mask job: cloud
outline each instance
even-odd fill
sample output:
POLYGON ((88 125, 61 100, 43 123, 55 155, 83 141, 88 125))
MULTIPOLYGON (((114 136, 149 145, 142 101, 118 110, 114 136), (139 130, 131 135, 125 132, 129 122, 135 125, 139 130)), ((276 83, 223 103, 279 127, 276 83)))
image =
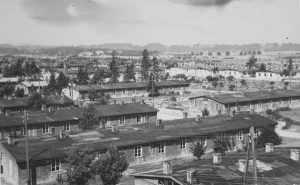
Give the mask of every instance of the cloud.
POLYGON ((73 23, 77 21, 89 21, 93 20, 100 19, 104 16, 106 9, 104 5, 93 0, 23 0, 22 7, 26 14, 32 19, 36 21, 52 23, 57 24, 64 24, 73 23))
POLYGON ((213 7, 211 6, 224 6, 231 2, 233 0, 169 0, 169 1, 177 3, 186 4, 194 6, 213 7))

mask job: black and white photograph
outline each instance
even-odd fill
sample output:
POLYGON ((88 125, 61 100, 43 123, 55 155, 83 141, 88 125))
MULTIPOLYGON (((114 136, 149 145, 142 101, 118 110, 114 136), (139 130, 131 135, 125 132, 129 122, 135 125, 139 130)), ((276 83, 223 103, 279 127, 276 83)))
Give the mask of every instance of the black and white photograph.
POLYGON ((300 185, 300 0, 0 0, 0 185, 300 185))

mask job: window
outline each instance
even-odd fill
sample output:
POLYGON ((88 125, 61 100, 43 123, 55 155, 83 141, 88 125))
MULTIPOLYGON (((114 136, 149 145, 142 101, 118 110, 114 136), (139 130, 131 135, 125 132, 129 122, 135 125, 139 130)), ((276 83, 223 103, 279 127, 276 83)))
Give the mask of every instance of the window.
POLYGON ((122 94, 124 95, 125 94, 125 90, 122 90, 122 94))
POLYGON ((52 161, 51 168, 52 172, 59 171, 61 170, 61 163, 60 159, 53 159, 52 161))
POLYGON ((270 77, 272 77, 272 74, 270 74, 270 77))
POLYGON ((125 124, 125 117, 124 116, 120 118, 120 124, 123 125, 125 124))
POLYGON ((140 123, 141 121, 141 115, 137 115, 137 123, 140 123))
POLYGON ((116 95, 116 90, 113 90, 113 95, 116 95))
POLYGON ((186 149, 186 140, 185 139, 181 139, 180 144, 180 149, 182 150, 186 149))
POLYGON ((142 157, 142 147, 140 146, 136 146, 134 149, 134 155, 137 159, 137 157, 142 157))
POLYGON ((239 140, 243 140, 243 131, 239 131, 238 134, 238 138, 239 140))
POLYGON ((70 131, 70 123, 66 123, 64 126, 64 131, 70 131))
POLYGON ((194 102, 194 107, 198 106, 197 105, 196 99, 194 102))
POLYGON ((45 124, 43 128, 42 133, 49 133, 49 125, 47 124, 45 124))
POLYGON ((158 154, 166 153, 165 152, 165 143, 164 142, 160 142, 158 146, 158 154))

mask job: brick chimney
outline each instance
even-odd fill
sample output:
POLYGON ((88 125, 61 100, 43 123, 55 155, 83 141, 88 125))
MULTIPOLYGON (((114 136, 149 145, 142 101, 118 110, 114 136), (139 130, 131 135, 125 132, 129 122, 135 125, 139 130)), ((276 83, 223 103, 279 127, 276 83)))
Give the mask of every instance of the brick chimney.
POLYGON ((268 153, 272 153, 273 151, 273 143, 266 143, 265 146, 265 152, 268 153))
POLYGON ((15 145, 15 140, 13 135, 11 134, 9 134, 8 137, 8 145, 15 145))
POLYGON ((183 112, 183 119, 187 119, 188 115, 188 113, 187 112, 183 112))
POLYGON ((163 161, 163 174, 172 174, 172 166, 170 162, 165 161, 164 163, 163 161))
POLYGON ((299 161, 299 149, 290 149, 290 159, 295 161, 299 161))
POLYGON ((197 182, 196 175, 197 171, 194 169, 188 169, 187 172, 187 182, 191 184, 196 183, 197 182))
POLYGON ((122 100, 121 105, 124 106, 125 104, 124 100, 123 102, 122 100))
POLYGON ((221 153, 214 153, 213 156, 213 164, 221 164, 222 162, 222 157, 221 153))
POLYGON ((246 166, 247 160, 245 159, 239 159, 238 162, 238 170, 243 173, 247 172, 246 171, 246 166))

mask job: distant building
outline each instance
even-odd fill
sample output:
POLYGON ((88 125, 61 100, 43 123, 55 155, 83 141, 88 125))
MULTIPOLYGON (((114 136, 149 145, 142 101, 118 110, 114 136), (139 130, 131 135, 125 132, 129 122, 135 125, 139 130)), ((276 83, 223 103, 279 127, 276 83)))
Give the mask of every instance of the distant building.
POLYGON ((24 94, 27 95, 31 93, 29 92, 40 92, 41 89, 47 87, 48 85, 49 84, 45 81, 24 81, 22 82, 21 82, 15 86, 15 90, 19 89, 23 89, 24 90, 24 94))
POLYGON ((280 81, 285 77, 281 76, 282 75, 278 72, 266 71, 264 72, 256 72, 255 75, 255 79, 259 80, 272 81, 280 81))
POLYGON ((203 96, 191 97, 188 111, 189 117, 200 115, 202 116, 204 109, 208 112, 209 116, 220 115, 229 114, 227 115, 232 115, 238 112, 250 111, 259 112, 263 112, 269 109, 273 110, 284 107, 296 108, 300 108, 300 91, 286 90, 275 90, 271 91, 260 91, 239 93, 225 94, 217 94, 210 96, 203 96))
MULTIPOLYGON (((121 83, 97 85, 79 85, 71 87, 71 86, 63 89, 62 91, 66 96, 75 101, 79 103, 82 103, 90 101, 88 97, 88 95, 89 91, 94 90, 97 92, 102 92, 110 95, 111 98, 131 97, 140 96, 148 96, 149 93, 147 91, 149 83, 150 82, 131 82, 127 83, 121 83)), ((155 82, 156 87, 157 87, 159 92, 169 92, 171 91, 183 93, 189 86, 189 83, 177 81, 161 81, 159 82, 155 82)))
POLYGON ((218 74, 224 76, 225 78, 230 76, 234 76, 232 77, 239 79, 243 77, 243 72, 232 69, 223 69, 219 71, 218 74))
POLYGON ((0 78, 0 85, 6 85, 4 84, 14 85, 18 83, 19 81, 19 77, 3 77, 5 78, 0 78))
MULTIPOLYGON (((54 135, 61 132, 80 132, 81 130, 79 124, 80 121, 83 117, 85 110, 84 108, 74 108, 76 107, 52 109, 54 108, 50 106, 47 110, 44 106, 42 111, 33 112, 29 112, 28 123, 28 135, 31 137, 40 137, 54 135)), ((139 124, 150 123, 155 124, 158 110, 146 104, 142 103, 131 103, 129 104, 125 104, 99 105, 95 105, 93 111, 95 117, 99 121, 98 128, 102 126, 104 127, 121 126, 139 124)), ((5 114, 0 114, 0 139, 7 139, 8 136, 11 135, 16 138, 23 137, 24 135, 24 125, 23 120, 24 114, 20 113, 13 113, 9 112, 5 114)))
MULTIPOLYGON (((254 126, 258 134, 261 128, 268 126, 274 128, 275 122, 261 116, 256 115, 240 114, 233 118, 225 117, 212 118, 200 120, 188 119, 176 120, 165 122, 158 121, 157 124, 143 124, 110 130, 102 129, 93 130, 92 137, 89 137, 87 132, 83 138, 81 134, 69 135, 69 139, 65 139, 59 133, 60 140, 56 137, 45 139, 29 140, 29 154, 32 178, 35 184, 43 184, 55 182, 58 176, 61 175, 68 164, 65 161, 66 154, 72 146, 78 146, 82 149, 100 155, 111 145, 117 146, 120 151, 125 153, 126 159, 131 166, 164 161, 182 157, 193 156, 189 149, 190 144, 197 140, 202 142, 206 147, 205 154, 209 156, 213 149, 213 138, 219 135, 223 135, 230 138, 231 146, 228 150, 236 151, 244 148, 244 143, 248 138, 249 128, 254 126)), ((26 184, 26 170, 25 141, 14 142, 11 137, 8 143, 1 143, 0 148, 2 154, 3 168, 2 181, 12 185, 22 185, 26 184)))

